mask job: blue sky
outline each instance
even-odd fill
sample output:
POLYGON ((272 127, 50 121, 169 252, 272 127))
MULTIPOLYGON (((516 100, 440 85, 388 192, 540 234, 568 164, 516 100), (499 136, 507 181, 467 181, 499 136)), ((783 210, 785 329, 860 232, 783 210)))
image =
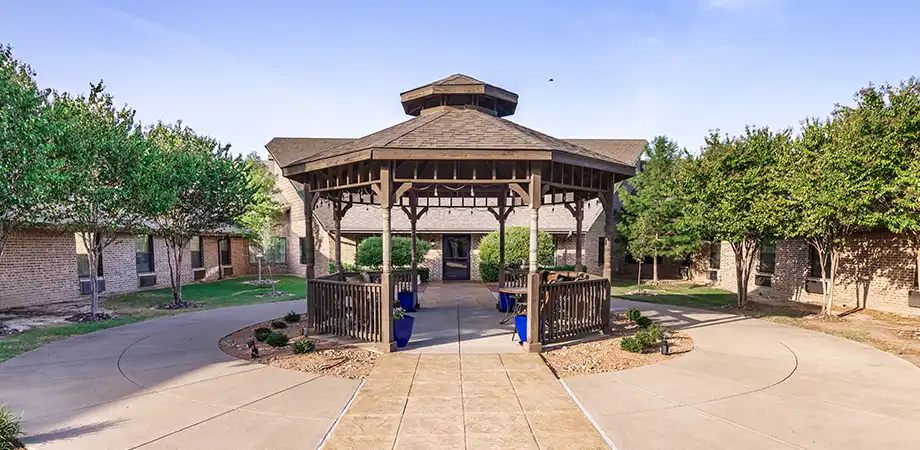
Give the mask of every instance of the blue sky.
POLYGON ((198 131, 232 144, 236 152, 265 151, 263 145, 274 136, 358 137, 407 119, 400 107, 398 93, 459 71, 520 94, 520 103, 514 121, 558 137, 647 138, 664 133, 696 152, 710 128, 736 134, 747 124, 794 127, 806 116, 826 116, 837 102, 849 103, 855 91, 869 83, 895 82, 920 73, 919 1, 776 0, 490 1, 439 2, 423 1, 351 2, 159 1, 155 2, 7 0, 0 10, 0 41, 13 45, 15 54, 33 66, 43 87, 85 93, 90 81, 103 79, 118 103, 128 103, 145 123, 181 120, 198 131))

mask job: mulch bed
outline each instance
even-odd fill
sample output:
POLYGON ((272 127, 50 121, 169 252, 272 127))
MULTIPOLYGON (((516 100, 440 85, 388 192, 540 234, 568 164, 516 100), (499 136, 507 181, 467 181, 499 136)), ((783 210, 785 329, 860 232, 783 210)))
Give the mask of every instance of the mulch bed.
POLYGON ((613 314, 611 318, 613 334, 602 339, 568 345, 547 351, 542 354, 544 360, 558 378, 562 378, 631 369, 672 359, 689 352, 693 347, 693 341, 687 334, 672 330, 668 332, 669 355, 662 355, 657 346, 648 348, 639 354, 620 349, 620 342, 623 337, 632 335, 642 329, 619 314, 613 314))
POLYGON ((304 319, 298 322, 288 323, 286 328, 276 329, 271 327, 272 320, 250 326, 232 333, 219 341, 220 348, 229 355, 259 363, 281 368, 353 379, 366 377, 374 366, 379 354, 353 346, 311 337, 316 346, 316 351, 304 354, 293 354, 291 344, 297 340, 302 340, 302 329, 308 325, 304 319), (291 340, 288 346, 280 348, 273 347, 261 342, 255 341, 260 357, 251 359, 251 350, 247 344, 254 340, 254 329, 262 327, 269 328, 274 331, 287 335, 291 340))
POLYGON ((182 301, 178 303, 174 302, 171 302, 158 305, 156 308, 162 310, 174 310, 191 309, 200 308, 202 305, 198 303, 182 301))
POLYGON ((114 318, 115 316, 105 313, 97 313, 94 318, 91 313, 79 313, 65 318, 66 321, 80 323, 97 321, 108 320, 114 318))

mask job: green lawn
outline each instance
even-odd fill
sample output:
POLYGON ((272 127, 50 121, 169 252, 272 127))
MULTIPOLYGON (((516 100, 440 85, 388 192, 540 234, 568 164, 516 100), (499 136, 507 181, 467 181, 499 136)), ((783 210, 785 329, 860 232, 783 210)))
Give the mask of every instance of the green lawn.
POLYGON ((658 286, 648 285, 642 285, 642 289, 654 292, 657 295, 631 295, 625 294, 636 289, 636 282, 632 280, 615 280, 611 289, 613 297, 629 300, 706 309, 717 309, 727 305, 734 305, 736 301, 735 295, 728 291, 690 283, 664 283, 658 286))
POLYGON ((0 362, 41 346, 47 343, 77 335, 165 316, 200 310, 297 299, 305 297, 305 284, 303 278, 276 274, 275 279, 279 280, 276 289, 293 294, 287 297, 260 297, 263 293, 271 291, 270 287, 254 287, 243 282, 255 278, 250 276, 229 279, 221 281, 188 285, 183 288, 183 294, 186 301, 202 304, 202 308, 175 311, 152 309, 156 306, 173 301, 170 288, 136 292, 111 297, 104 300, 104 306, 116 312, 120 317, 109 320, 95 322, 54 325, 0 338, 0 362))

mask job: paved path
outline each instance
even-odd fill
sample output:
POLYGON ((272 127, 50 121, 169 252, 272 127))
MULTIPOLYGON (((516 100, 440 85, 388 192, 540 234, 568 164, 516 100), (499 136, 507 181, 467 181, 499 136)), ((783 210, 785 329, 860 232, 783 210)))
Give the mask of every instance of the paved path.
POLYGON ((0 402, 24 413, 22 426, 27 434, 25 441, 29 449, 223 449, 314 448, 318 446, 359 385, 358 381, 285 370, 239 360, 224 354, 216 344, 221 337, 251 324, 277 317, 292 309, 303 312, 303 300, 189 313, 116 328, 56 342, 0 364, 0 402))
POLYGON ((475 354, 471 353, 433 354, 395 354, 381 359, 336 427, 324 449, 472 449, 605 449, 609 447, 538 355, 518 352, 509 354, 475 354))
POLYGON ((603 431, 619 449, 791 449, 897 449, 920 448, 920 370, 909 362, 867 346, 824 334, 710 311, 614 300, 614 309, 638 308, 669 325, 683 327, 693 338, 697 347, 690 354, 662 363, 620 372, 570 378, 564 380, 603 431))

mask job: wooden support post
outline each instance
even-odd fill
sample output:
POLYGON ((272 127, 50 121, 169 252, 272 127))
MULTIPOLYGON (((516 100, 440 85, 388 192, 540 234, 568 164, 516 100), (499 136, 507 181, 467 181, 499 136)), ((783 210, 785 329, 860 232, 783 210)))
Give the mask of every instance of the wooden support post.
POLYGON ((497 213, 499 224, 499 257, 498 278, 499 288, 505 287, 505 223, 507 216, 506 212, 507 190, 503 187, 500 191, 498 199, 498 215, 497 213))
POLYGON ((336 273, 341 274, 343 270, 342 269, 341 233, 342 207, 341 197, 340 197, 334 201, 334 210, 333 214, 334 222, 335 234, 334 265, 336 273))
POLYGON ((524 350, 528 352, 540 352, 542 347, 540 332, 540 292, 541 278, 538 269, 538 238, 539 210, 542 198, 542 189, 540 167, 531 167, 528 201, 531 215, 530 228, 529 269, 528 277, 527 316, 527 339, 524 343, 524 350))
POLYGON ((382 217, 382 262, 381 285, 381 338, 380 349, 383 353, 396 351, 396 345, 393 332, 393 312, 394 288, 392 274, 392 246, 391 223, 392 191, 392 176, 389 165, 385 165, 380 168, 379 190, 380 206, 382 217))
POLYGON ((304 184, 304 194, 305 242, 305 255, 304 262, 305 266, 306 300, 306 309, 307 323, 312 325, 313 319, 310 315, 314 313, 311 303, 315 300, 311 299, 310 284, 315 275, 315 245, 313 231, 313 215, 314 195, 311 191, 311 184, 304 184))
POLYGON ((579 198, 575 204, 576 235, 575 266, 576 273, 581 273, 583 270, 583 235, 582 237, 583 229, 584 207, 584 200, 579 198))
MULTIPOLYGON (((614 180, 612 175, 611 179, 604 195, 600 196, 603 205, 605 218, 604 229, 605 235, 603 276, 609 281, 609 286, 613 286, 613 257, 615 232, 614 209, 614 180)), ((607 301, 601 311, 602 317, 602 323, 604 324, 603 333, 609 335, 611 331, 610 320, 610 311, 609 302, 610 294, 609 290, 605 293, 607 301)))
POLYGON ((410 243, 411 252, 410 256, 411 260, 411 269, 412 273, 411 288, 413 295, 413 299, 416 309, 419 309, 418 290, 418 278, 417 255, 417 245, 416 241, 417 237, 417 222, 418 218, 417 203, 417 194, 413 191, 410 196, 410 212, 409 216, 411 229, 411 245, 410 243))

